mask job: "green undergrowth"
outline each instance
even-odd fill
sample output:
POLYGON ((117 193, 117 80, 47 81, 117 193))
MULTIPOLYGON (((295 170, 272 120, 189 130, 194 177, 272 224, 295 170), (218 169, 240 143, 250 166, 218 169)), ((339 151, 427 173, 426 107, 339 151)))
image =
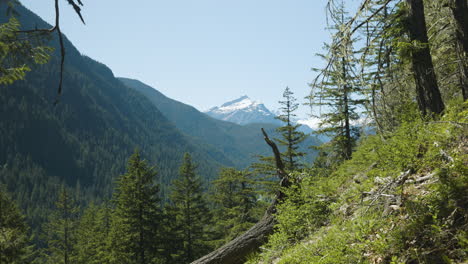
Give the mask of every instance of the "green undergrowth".
POLYGON ((384 137, 379 135, 369 136, 361 141, 352 158, 334 169, 316 168, 294 175, 302 180, 286 191, 289 198, 278 207, 276 230, 259 254, 251 257, 248 263, 441 263, 466 263, 468 257, 468 102, 451 105, 439 121, 425 121, 407 116, 395 132, 384 137))

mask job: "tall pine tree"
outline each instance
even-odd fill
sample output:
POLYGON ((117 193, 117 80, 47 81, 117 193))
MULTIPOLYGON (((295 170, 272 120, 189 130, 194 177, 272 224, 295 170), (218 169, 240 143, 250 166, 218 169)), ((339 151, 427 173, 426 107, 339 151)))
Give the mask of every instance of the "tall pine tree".
POLYGON ((320 129, 315 133, 329 135, 332 139, 329 145, 333 155, 329 156, 337 160, 346 160, 351 158, 354 144, 357 137, 357 129, 353 128, 352 122, 359 119, 357 107, 365 102, 360 95, 360 87, 354 75, 356 62, 355 53, 353 49, 353 39, 347 32, 343 31, 347 22, 345 17, 346 13, 343 0, 339 3, 333 3, 330 9, 330 17, 334 23, 331 27, 333 34, 333 43, 324 47, 328 50, 328 55, 322 57, 327 61, 327 65, 325 69, 317 70, 321 73, 316 79, 312 85, 312 90, 310 98, 312 106, 316 106, 320 108, 320 112, 317 116, 321 118, 320 129))
POLYGON ((210 212, 207 206, 207 203, 203 194, 202 179, 195 173, 197 166, 192 160, 190 154, 185 153, 182 164, 179 171, 179 178, 173 181, 173 188, 170 197, 171 204, 168 209, 175 221, 171 232, 176 238, 176 244, 178 251, 175 255, 175 261, 178 263, 188 263, 210 251, 210 249, 207 245, 207 229, 210 223, 210 212))
MULTIPOLYGON (((276 118, 283 122, 283 126, 276 128, 276 134, 279 134, 279 138, 274 139, 282 149, 281 156, 287 170, 291 171, 303 168, 303 163, 301 163, 300 158, 305 156, 306 153, 299 151, 299 145, 308 137, 303 132, 299 131, 300 124, 294 124, 295 111, 298 109, 298 106, 292 92, 289 87, 286 87, 283 93, 284 100, 279 101, 280 105, 280 114, 276 118)), ((277 173, 277 168, 275 162, 275 158, 272 156, 266 156, 258 155, 259 162, 254 162, 251 166, 255 173, 259 175, 262 180, 261 187, 265 188, 267 192, 276 191, 277 185, 276 181, 277 173)))
POLYGON ((110 250, 108 242, 108 237, 110 229, 110 208, 105 204, 101 206, 98 206, 91 203, 85 211, 80 219, 77 231, 77 240, 76 244, 77 258, 77 263, 82 264, 104 264, 109 263, 110 250))
POLYGON ((28 231, 29 229, 25 221, 24 217, 20 212, 13 201, 9 198, 4 190, 0 187, 0 263, 18 264, 23 263, 30 263, 31 259, 32 247, 29 245, 30 241, 28 235, 28 231))
POLYGON ((450 6, 455 21, 456 31, 456 39, 457 55, 459 60, 458 64, 459 66, 460 84, 462 95, 464 100, 468 100, 468 14, 468 1, 464 0, 450 0, 450 6))
POLYGON ((410 40, 414 45, 411 54, 412 68, 416 86, 416 95, 419 108, 423 115, 441 114, 445 108, 438 85, 430 52, 429 43, 425 18, 425 12, 423 0, 406 0, 408 8, 407 19, 406 25, 410 40))
POLYGON ((294 124, 293 120, 296 115, 294 112, 298 109, 298 103, 296 103, 296 98, 294 98, 293 93, 287 86, 283 94, 284 101, 278 101, 281 105, 280 109, 281 113, 277 118, 285 124, 283 126, 278 128, 277 130, 280 134, 282 138, 276 139, 279 143, 279 145, 285 146, 286 150, 281 153, 285 164, 285 168, 290 171, 300 169, 302 166, 298 160, 299 158, 304 157, 307 153, 299 151, 299 144, 306 139, 306 135, 302 132, 297 129, 302 125, 298 124, 294 124))
POLYGON ((48 223, 46 223, 45 229, 47 237, 47 247, 45 250, 45 255, 46 263, 60 263, 67 264, 76 263, 77 258, 75 244, 76 246, 76 233, 79 213, 79 209, 69 190, 63 185, 56 203, 56 210, 51 215, 48 223))
POLYGON ((158 185, 155 183, 157 174, 154 168, 149 167, 146 161, 142 160, 137 150, 128 160, 127 172, 118 179, 116 188, 113 198, 115 205, 115 209, 112 216, 110 232, 110 244, 111 250, 110 263, 133 263, 137 264, 158 263, 160 260, 160 250, 162 242, 160 235, 161 211, 158 185))
POLYGON ((245 231, 258 221, 259 217, 256 213, 257 199, 256 183, 250 174, 246 171, 239 171, 233 168, 223 168, 218 178, 212 182, 213 188, 213 192, 210 197, 214 207, 215 231, 218 236, 215 243, 215 248, 233 239, 245 231))

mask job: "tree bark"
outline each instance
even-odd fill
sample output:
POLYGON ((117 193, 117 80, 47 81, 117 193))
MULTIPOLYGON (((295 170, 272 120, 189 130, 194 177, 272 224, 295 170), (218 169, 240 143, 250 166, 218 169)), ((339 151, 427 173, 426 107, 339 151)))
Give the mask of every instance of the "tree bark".
POLYGON ((343 108, 344 124, 344 133, 345 139, 344 143, 343 156, 344 160, 348 160, 351 159, 352 153, 352 142, 350 122, 349 97, 349 83, 347 78, 348 76, 346 66, 346 60, 343 56, 342 61, 342 80, 344 81, 343 90, 343 104, 344 110, 343 108))
POLYGON ((220 248, 191 263, 194 264, 238 264, 246 262, 246 257, 251 253, 256 251, 264 243, 265 243, 268 236, 273 233, 273 228, 276 223, 273 214, 269 211, 274 209, 275 204, 272 204, 261 220, 250 229, 240 236, 231 241, 220 248))
MULTIPOLYGON (((277 194, 275 199, 265 213, 265 214, 261 220, 251 228, 243 234, 214 251, 195 261, 191 264, 240 264, 245 262, 248 255, 253 252, 257 251, 260 246, 266 242, 268 236, 273 233, 273 228, 276 223, 274 215, 276 211, 276 205, 284 199, 285 195, 280 189, 277 194)), ((281 187, 290 187, 290 182, 288 176, 284 169, 284 165, 280 156, 280 153, 275 143, 270 139, 262 127, 262 133, 267 144, 271 147, 275 157, 278 175, 281 180, 280 183, 281 187)))
POLYGON ((463 97, 464 101, 468 99, 468 0, 453 0, 451 4, 451 8, 453 16, 455 21, 456 29, 457 54, 459 61, 460 79, 460 83, 463 97))
POLYGON ((425 19, 423 0, 406 0, 409 9, 408 16, 407 27, 410 39, 412 43, 418 45, 412 51, 412 69, 416 84, 417 100, 419 108, 423 115, 428 115, 439 114, 443 112, 444 106, 438 85, 430 52, 425 19))

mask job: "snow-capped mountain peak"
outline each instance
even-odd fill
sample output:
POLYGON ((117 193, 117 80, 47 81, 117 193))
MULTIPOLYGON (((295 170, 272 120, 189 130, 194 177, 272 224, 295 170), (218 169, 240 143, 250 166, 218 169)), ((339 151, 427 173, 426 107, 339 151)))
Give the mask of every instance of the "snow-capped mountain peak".
POLYGON ((297 120, 297 123, 303 125, 307 126, 314 130, 317 130, 321 121, 319 118, 307 118, 309 119, 305 119, 297 120))
POLYGON ((235 100, 225 103, 219 107, 215 107, 209 110, 214 110, 220 112, 231 112, 241 110, 251 110, 261 104, 261 103, 252 100, 247 96, 245 95, 235 100))
POLYGON ((251 99, 245 95, 239 98, 225 103, 218 107, 214 107, 210 109, 205 113, 215 118, 235 123, 242 125, 252 123, 275 123, 279 122, 275 119, 275 115, 271 111, 267 109, 263 103, 251 99))

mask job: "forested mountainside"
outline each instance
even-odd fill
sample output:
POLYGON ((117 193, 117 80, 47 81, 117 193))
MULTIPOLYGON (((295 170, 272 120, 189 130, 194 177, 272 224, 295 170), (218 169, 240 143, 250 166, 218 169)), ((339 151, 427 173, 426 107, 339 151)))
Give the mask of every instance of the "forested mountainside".
MULTIPOLYGON (((45 44, 56 48, 50 62, 45 65, 35 67, 27 76, 26 80, 0 86, 0 182, 5 185, 31 217, 41 218, 46 212, 40 208, 50 206, 56 197, 58 184, 62 183, 81 192, 84 197, 105 198, 111 194, 116 177, 124 171, 126 161, 135 148, 139 148, 142 156, 156 166, 159 173, 158 180, 161 184, 164 192, 166 186, 177 174, 184 152, 190 152, 199 165, 205 179, 213 179, 221 165, 232 166, 233 162, 229 161, 220 153, 208 149, 182 134, 145 96, 127 87, 114 77, 112 71, 104 65, 80 54, 73 44, 65 40, 66 53, 63 92, 58 104, 54 106, 59 78, 59 49, 57 39, 54 37, 45 44)), ((19 4, 16 8, 19 20, 25 29, 51 27, 37 16, 19 4)), ((2 4, 0 22, 5 23, 5 5, 2 4)))
MULTIPOLYGON (((263 128, 275 137, 279 136, 275 130, 282 123, 277 120, 276 124, 266 123, 257 123, 242 125, 215 119, 197 110, 193 107, 171 99, 167 97, 155 89, 139 81, 126 78, 118 78, 123 82, 130 87, 142 93, 150 99, 167 118, 175 124, 177 128, 202 145, 210 147, 218 151, 228 158, 232 162, 232 166, 239 168, 244 168, 248 166, 255 160, 255 156, 260 155, 267 156, 271 155, 271 151, 268 146, 263 140, 263 136, 260 129, 263 128)), ((305 141, 300 144, 300 150, 309 154, 304 158, 304 162, 311 163, 317 152, 309 148, 311 146, 317 146, 322 143, 313 135, 309 135, 305 141)))

